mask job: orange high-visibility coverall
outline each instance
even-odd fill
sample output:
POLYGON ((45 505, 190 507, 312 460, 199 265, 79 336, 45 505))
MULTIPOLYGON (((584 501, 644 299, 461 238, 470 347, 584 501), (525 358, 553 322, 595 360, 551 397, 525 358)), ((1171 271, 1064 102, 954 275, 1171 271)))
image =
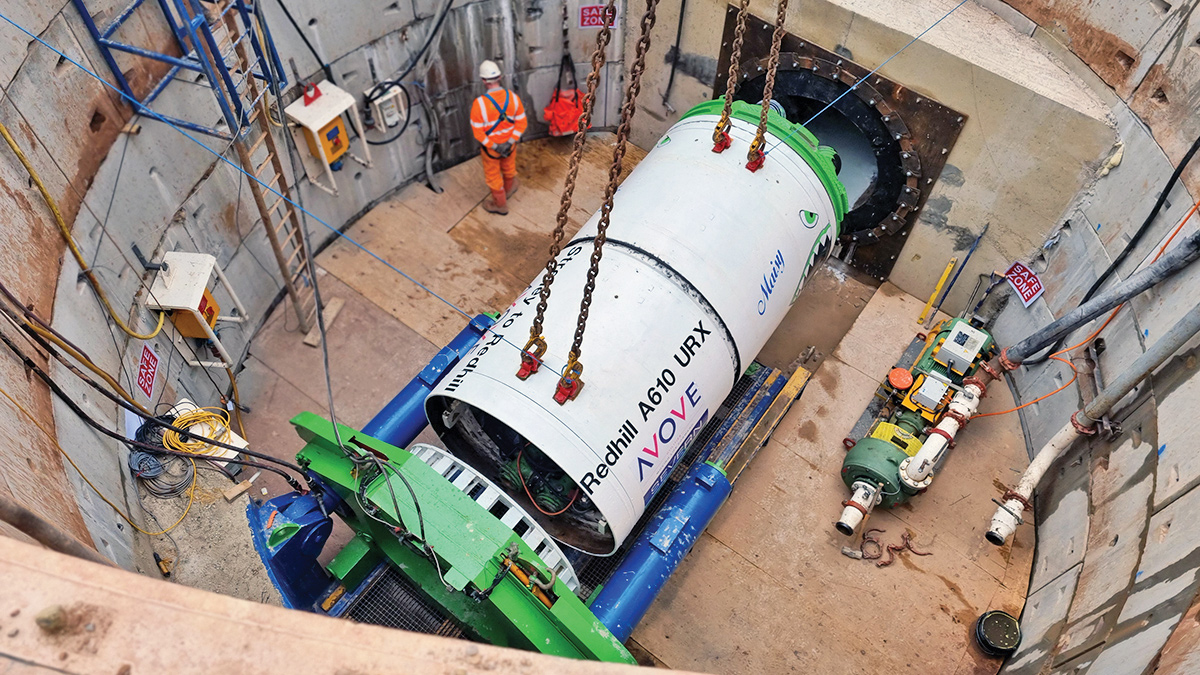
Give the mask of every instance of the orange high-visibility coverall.
POLYGON ((496 88, 475 99, 472 105, 470 119, 475 138, 482 145, 481 156, 487 185, 493 193, 504 193, 506 180, 510 181, 516 175, 515 148, 507 157, 501 158, 494 151, 495 146, 510 141, 516 143, 527 129, 527 119, 521 99, 516 93, 504 88, 496 88))

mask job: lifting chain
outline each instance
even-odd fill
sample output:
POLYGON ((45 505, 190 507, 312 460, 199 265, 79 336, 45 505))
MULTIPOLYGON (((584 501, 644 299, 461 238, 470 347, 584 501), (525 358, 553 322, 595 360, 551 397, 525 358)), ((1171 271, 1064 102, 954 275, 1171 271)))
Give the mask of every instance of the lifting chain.
MULTIPOLYGON (((530 337, 521 354, 521 366, 516 376, 522 380, 537 372, 548 347, 542 333, 545 313, 558 266, 557 257, 561 251, 580 164, 591 119, 601 71, 607 58, 605 52, 611 38, 611 23, 616 14, 616 0, 609 0, 602 13, 603 21, 597 37, 596 46, 591 58, 592 67, 586 81, 586 91, 582 103, 582 111, 574 141, 552 240, 539 294, 535 317, 530 329, 530 337)), ((564 21, 564 50, 567 47, 566 25, 564 21)))
POLYGON ((741 0, 736 20, 736 24, 730 57, 728 76, 724 98, 724 107, 720 118, 713 133, 713 152, 718 153, 722 152, 733 144, 729 134, 731 112, 740 59, 741 50, 743 45, 745 28, 748 11, 749 0, 741 0))
POLYGON ((630 77, 623 105, 604 199, 582 298, 575 335, 566 366, 557 386, 554 398, 561 405, 577 396, 584 384, 580 378, 584 367, 579 360, 587 321, 611 214, 626 152, 631 122, 636 110, 636 100, 640 92, 642 76, 645 70, 646 54, 650 45, 650 33, 655 23, 658 0, 646 0, 646 9, 640 21, 641 32, 635 51, 635 58, 630 70, 630 77))
POLYGON ((754 140, 751 144, 747 157, 748 161, 746 168, 753 172, 761 168, 765 160, 765 154, 763 150, 771 100, 780 58, 780 53, 788 4, 787 0, 779 0, 776 21, 773 34, 763 95, 759 122, 754 140))

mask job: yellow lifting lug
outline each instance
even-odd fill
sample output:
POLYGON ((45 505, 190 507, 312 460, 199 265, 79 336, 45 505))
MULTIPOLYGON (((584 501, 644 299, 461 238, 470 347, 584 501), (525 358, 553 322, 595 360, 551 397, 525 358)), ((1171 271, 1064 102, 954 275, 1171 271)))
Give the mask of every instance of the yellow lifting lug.
POLYGON ((537 372, 541 364, 541 360, 547 350, 547 343, 542 335, 532 335, 521 353, 521 365, 516 375, 519 379, 524 380, 533 374, 537 372))
POLYGON ((568 362, 556 387, 554 399, 559 405, 564 405, 567 401, 575 399, 584 386, 584 382, 580 378, 583 371, 583 366, 575 353, 571 353, 568 358, 568 362))

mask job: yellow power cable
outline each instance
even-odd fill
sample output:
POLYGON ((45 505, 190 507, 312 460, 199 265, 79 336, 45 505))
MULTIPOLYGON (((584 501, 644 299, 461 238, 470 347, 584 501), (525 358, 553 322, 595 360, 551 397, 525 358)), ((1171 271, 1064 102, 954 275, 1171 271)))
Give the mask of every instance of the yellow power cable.
POLYGON ((235 376, 231 368, 226 368, 227 373, 231 383, 231 390, 233 401, 233 408, 235 417, 237 421, 242 438, 248 440, 248 437, 245 430, 242 418, 241 411, 240 397, 235 376))
POLYGON ((192 483, 188 490, 189 500, 184 512, 174 524, 158 532, 153 532, 143 529, 102 493, 82 471, 72 458, 61 446, 55 436, 48 431, 33 415, 4 389, 0 386, 0 392, 46 436, 92 490, 124 520, 137 531, 150 536, 157 536, 165 534, 177 527, 188 514, 194 502, 196 486, 196 469, 194 459, 188 458, 193 468, 193 478, 192 483))
POLYGON ((85 356, 74 349, 68 344, 49 331, 31 321, 25 320, 25 325, 34 332, 57 346, 73 358, 102 379, 119 395, 128 402, 146 414, 152 414, 146 407, 137 401, 110 375, 85 356))
POLYGON ((38 188, 77 263, 93 288, 102 304, 117 325, 129 336, 141 340, 148 340, 158 335, 164 325, 165 313, 160 311, 157 324, 154 330, 147 334, 140 334, 131 329, 116 312, 76 243, 55 201, 30 162, 4 125, 0 122, 0 133, 26 170, 32 180, 38 188))
POLYGON ((170 429, 165 429, 162 438, 164 448, 192 454, 205 455, 218 454, 224 450, 210 443, 214 441, 227 443, 231 436, 228 413, 223 409, 214 407, 191 409, 177 416, 172 424, 177 427, 187 429, 197 425, 204 424, 208 426, 210 435, 206 437, 198 434, 185 440, 180 433, 170 429))

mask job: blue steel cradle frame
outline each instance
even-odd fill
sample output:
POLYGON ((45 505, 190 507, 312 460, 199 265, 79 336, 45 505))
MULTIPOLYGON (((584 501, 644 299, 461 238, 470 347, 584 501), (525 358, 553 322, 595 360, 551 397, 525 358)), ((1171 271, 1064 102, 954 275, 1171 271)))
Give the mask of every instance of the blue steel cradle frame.
POLYGON ((149 117, 160 117, 171 123, 193 131, 228 140, 239 138, 249 127, 253 109, 269 91, 278 99, 287 81, 269 29, 260 12, 258 4, 250 0, 231 0, 210 23, 199 0, 157 0, 182 56, 178 57, 125 43, 112 36, 146 0, 133 0, 104 29, 97 26, 84 0, 72 0, 121 90, 133 104, 137 113, 145 114, 170 82, 176 79, 181 71, 201 73, 206 84, 213 91, 228 131, 157 113, 149 117), (115 59, 114 50, 169 64, 171 68, 143 99, 136 96, 115 59), (240 27, 240 35, 231 34, 227 49, 222 53, 210 25, 227 20, 229 12, 236 12, 236 18, 231 23, 240 27), (242 70, 237 50, 249 38, 252 62, 242 70), (247 99, 247 84, 252 76, 267 83, 252 99, 247 99), (230 66, 231 58, 235 62, 240 80, 235 82, 230 66), (201 53, 202 49, 213 55, 212 59, 201 53))

